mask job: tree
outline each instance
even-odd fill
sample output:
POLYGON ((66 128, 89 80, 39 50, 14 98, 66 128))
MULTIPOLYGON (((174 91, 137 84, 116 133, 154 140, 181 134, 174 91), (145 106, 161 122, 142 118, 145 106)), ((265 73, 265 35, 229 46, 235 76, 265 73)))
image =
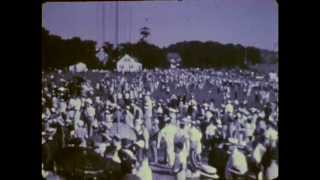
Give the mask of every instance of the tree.
POLYGON ((79 37, 75 37, 71 39, 63 39, 60 37, 55 35, 51 35, 50 32, 43 28, 42 29, 42 68, 45 70, 60 68, 65 68, 73 64, 80 62, 87 64, 88 68, 96 68, 100 66, 99 61, 96 56, 96 49, 95 51, 96 42, 92 41, 82 41, 79 37))

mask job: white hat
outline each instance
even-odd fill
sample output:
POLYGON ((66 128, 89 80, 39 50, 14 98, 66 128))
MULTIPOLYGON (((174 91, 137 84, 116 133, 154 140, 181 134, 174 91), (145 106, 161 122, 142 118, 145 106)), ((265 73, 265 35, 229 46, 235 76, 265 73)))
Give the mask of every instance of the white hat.
POLYGON ((143 124, 143 120, 141 118, 137 118, 135 121, 135 123, 139 125, 143 124))
POLYGON ((169 107, 169 111, 172 112, 177 113, 179 111, 173 108, 169 107))
POLYGON ((206 112, 205 116, 210 119, 212 116, 213 118, 213 115, 211 111, 206 111, 206 112))
POLYGON ((85 124, 84 123, 82 120, 78 120, 77 123, 78 126, 81 127, 85 124))
POLYGON ((270 122, 274 122, 275 121, 273 116, 269 116, 268 121, 270 122))
POLYGON ((139 141, 135 143, 138 147, 143 148, 144 148, 145 144, 146 143, 142 140, 139 140, 139 141))
POLYGON ((87 103, 91 105, 93 103, 91 99, 89 98, 88 98, 84 101, 87 103))
POLYGON ((264 118, 265 117, 265 113, 263 111, 259 113, 259 117, 264 118))

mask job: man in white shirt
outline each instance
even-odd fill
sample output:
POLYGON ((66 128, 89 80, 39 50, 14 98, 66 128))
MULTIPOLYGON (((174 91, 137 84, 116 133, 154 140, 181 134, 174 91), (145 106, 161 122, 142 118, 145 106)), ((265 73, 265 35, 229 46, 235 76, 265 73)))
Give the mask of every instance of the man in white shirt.
POLYGON ((198 156, 200 156, 202 151, 202 146, 201 142, 202 138, 202 134, 200 130, 196 127, 196 121, 192 121, 192 125, 190 129, 189 128, 190 145, 191 150, 194 150, 198 156))
POLYGON ((126 124, 133 128, 134 128, 134 117, 132 113, 130 111, 130 107, 128 106, 126 106, 126 109, 124 117, 125 121, 126 124))
POLYGON ((245 155, 236 147, 232 147, 235 149, 233 149, 228 161, 227 164, 225 171, 225 176, 226 180, 231 180, 239 178, 244 178, 244 177, 248 170, 248 166, 247 161, 245 155))
POLYGON ((174 163, 175 159, 174 146, 174 142, 175 136, 177 132, 177 128, 171 119, 164 119, 166 120, 166 124, 164 128, 160 130, 160 131, 158 135, 157 145, 157 149, 160 149, 160 144, 162 139, 164 140, 166 148, 166 160, 169 166, 172 167, 174 163))

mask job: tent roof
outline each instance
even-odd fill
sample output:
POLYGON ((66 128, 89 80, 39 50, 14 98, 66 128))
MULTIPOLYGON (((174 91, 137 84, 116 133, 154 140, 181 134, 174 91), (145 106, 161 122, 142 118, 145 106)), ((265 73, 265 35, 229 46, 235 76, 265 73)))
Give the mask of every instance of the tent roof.
POLYGON ((121 62, 119 63, 124 62, 128 60, 131 62, 141 64, 137 59, 137 58, 131 56, 127 54, 125 54, 118 62, 118 63, 121 62))

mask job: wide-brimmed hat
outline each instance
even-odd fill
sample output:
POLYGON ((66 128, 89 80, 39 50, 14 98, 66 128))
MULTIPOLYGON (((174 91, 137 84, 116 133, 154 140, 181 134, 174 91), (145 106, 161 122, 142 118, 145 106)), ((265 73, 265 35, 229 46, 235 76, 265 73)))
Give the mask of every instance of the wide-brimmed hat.
POLYGON ((46 133, 48 134, 52 134, 53 133, 57 131, 55 130, 57 129, 53 128, 50 127, 46 129, 46 133))
POLYGON ((265 113, 263 111, 258 114, 258 115, 260 118, 264 118, 265 117, 265 113))
POLYGON ((91 99, 89 98, 88 97, 85 101, 86 104, 92 105, 93 103, 91 99))
POLYGON ((251 106, 250 111, 253 113, 257 112, 257 109, 253 107, 252 108, 251 106))
POLYGON ((189 119, 185 117, 181 119, 180 119, 179 123, 182 124, 187 124, 189 121, 189 119))
POLYGON ((178 112, 178 110, 172 107, 169 107, 169 112, 176 113, 178 112))

